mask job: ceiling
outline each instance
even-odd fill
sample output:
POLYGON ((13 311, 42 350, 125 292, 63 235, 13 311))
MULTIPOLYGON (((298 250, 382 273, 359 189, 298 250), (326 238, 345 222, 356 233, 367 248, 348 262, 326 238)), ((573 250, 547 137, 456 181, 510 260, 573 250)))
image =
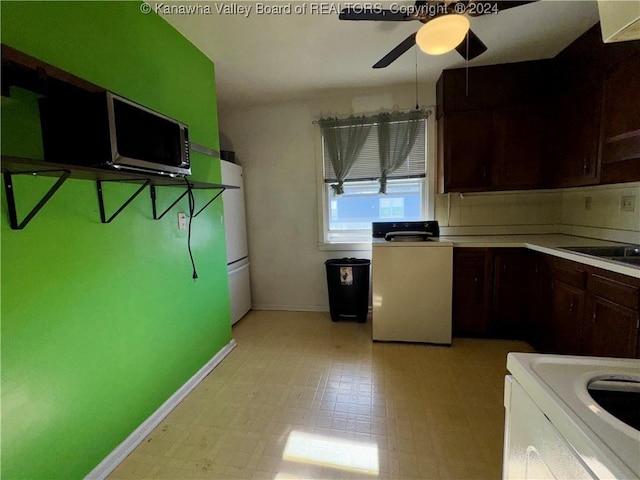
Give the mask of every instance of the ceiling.
MULTIPOLYGON (((311 5, 322 3, 287 1, 263 2, 263 5, 292 5, 292 10, 305 3, 307 14, 260 14, 256 12, 257 2, 202 2, 192 3, 200 8, 208 5, 212 12, 187 15, 162 15, 166 20, 210 58, 215 63, 218 100, 223 106, 279 100, 294 97, 316 96, 336 90, 392 85, 415 82, 417 56, 418 82, 435 82, 443 69, 464 66, 464 60, 455 51, 439 56, 429 56, 412 48, 387 68, 373 70, 371 66, 422 25, 418 21, 400 22, 340 21, 337 16, 342 4, 335 2, 321 2, 334 12, 323 14, 310 14, 311 5), (239 6, 252 7, 249 15, 217 13, 221 6, 230 7, 239 6)), ((472 61, 470 65, 484 65, 553 57, 599 20, 596 0, 543 0, 534 3, 503 11, 498 14, 471 18, 471 28, 488 47, 488 51, 472 61)), ((414 5, 412 1, 381 2, 386 9, 391 5, 414 5)))

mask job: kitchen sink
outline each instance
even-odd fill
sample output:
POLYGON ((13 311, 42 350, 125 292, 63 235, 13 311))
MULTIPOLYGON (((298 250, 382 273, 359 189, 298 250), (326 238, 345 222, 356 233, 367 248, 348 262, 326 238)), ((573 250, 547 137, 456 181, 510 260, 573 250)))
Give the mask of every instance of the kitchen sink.
POLYGON ((615 261, 622 262, 634 265, 636 265, 640 266, 640 257, 611 257, 610 260, 615 261))
POLYGON ((640 245, 631 245, 629 246, 611 246, 589 247, 560 247, 561 249, 596 257, 606 260, 624 263, 626 264, 640 267, 640 245))

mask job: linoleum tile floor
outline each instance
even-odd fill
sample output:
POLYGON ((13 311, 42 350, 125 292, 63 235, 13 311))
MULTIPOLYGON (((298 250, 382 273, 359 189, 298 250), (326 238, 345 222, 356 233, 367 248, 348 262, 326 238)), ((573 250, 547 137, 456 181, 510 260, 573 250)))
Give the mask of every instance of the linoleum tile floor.
POLYGON ((509 351, 533 351, 527 343, 506 340, 454 339, 452 347, 371 342, 371 323, 331 322, 328 313, 252 311, 232 328, 237 346, 111 474, 110 479, 346 479, 500 479, 504 418, 503 395, 506 356, 509 351))

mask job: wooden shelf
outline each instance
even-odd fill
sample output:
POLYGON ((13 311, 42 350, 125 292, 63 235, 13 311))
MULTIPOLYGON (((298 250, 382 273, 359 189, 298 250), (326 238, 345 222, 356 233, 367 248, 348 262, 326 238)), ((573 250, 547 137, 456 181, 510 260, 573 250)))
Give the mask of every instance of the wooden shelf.
POLYGON ((195 182, 188 179, 126 171, 57 163, 3 155, 1 159, 1 170, 4 177, 11 228, 15 230, 22 230, 48 201, 68 178, 95 181, 97 186, 98 198, 102 223, 111 223, 148 185, 150 189, 153 218, 158 221, 167 213, 191 190, 218 190, 213 198, 195 213, 193 217, 197 216, 215 200, 227 189, 236 189, 240 187, 221 184, 202 182, 195 182), (18 221, 13 180, 13 175, 23 175, 46 176, 57 178, 56 182, 46 193, 38 203, 25 217, 22 221, 18 221), (107 182, 116 182, 136 184, 141 185, 108 219, 105 212, 103 184, 107 182), (156 202, 156 187, 170 187, 183 188, 184 192, 163 212, 158 216, 156 202))

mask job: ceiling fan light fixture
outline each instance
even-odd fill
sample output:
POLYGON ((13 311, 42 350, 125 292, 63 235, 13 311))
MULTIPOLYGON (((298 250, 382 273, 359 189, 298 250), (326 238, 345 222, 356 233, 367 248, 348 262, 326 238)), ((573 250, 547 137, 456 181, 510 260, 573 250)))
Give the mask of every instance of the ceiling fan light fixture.
POLYGON ((415 40, 420 49, 424 52, 431 55, 440 55, 448 52, 456 48, 464 39, 470 27, 469 21, 465 16, 457 14, 448 14, 436 18, 428 22, 417 32, 415 40))

